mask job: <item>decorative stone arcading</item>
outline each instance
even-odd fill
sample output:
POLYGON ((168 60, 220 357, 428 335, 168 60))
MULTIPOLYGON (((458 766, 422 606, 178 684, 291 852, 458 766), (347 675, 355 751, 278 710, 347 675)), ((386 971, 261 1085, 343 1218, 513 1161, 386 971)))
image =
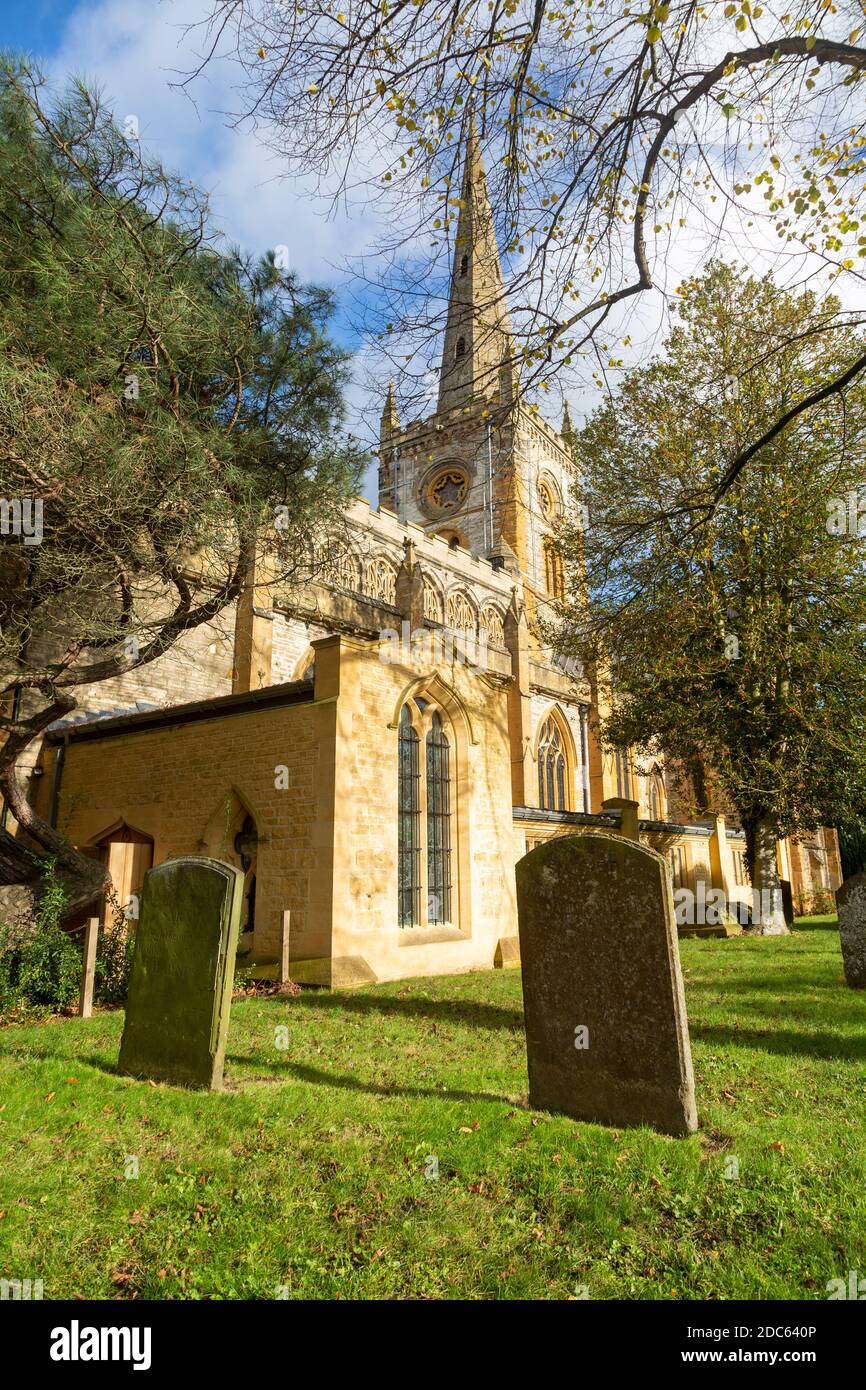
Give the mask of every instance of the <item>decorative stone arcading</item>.
POLYGON ((459 589, 449 594, 446 607, 446 626, 453 630, 477 631, 477 619, 475 610, 467 595, 459 589))

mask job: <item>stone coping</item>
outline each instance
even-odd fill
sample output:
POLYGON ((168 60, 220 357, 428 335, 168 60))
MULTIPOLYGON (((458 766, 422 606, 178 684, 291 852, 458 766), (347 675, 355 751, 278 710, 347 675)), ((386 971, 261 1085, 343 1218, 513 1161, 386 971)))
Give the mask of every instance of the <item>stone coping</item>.
POLYGON ((51 725, 45 739, 50 744, 103 739, 181 724, 256 711, 265 708, 313 702, 313 685, 307 681, 294 681, 261 689, 116 717, 89 719, 77 722, 51 725))
MULTIPOLYGON (((514 821, 533 821, 545 823, 582 825, 602 827, 620 826, 622 814, 617 810, 592 813, 569 811, 556 811, 524 806, 514 806, 513 811, 514 821)), ((639 830, 649 833, 663 833, 669 835, 709 838, 712 832, 708 826, 640 819, 638 823, 639 830)))

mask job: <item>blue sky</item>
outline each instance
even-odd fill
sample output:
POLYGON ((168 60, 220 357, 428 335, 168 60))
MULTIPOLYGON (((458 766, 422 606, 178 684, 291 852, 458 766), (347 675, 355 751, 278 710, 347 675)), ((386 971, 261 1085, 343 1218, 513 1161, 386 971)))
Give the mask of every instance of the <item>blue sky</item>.
MULTIPOLYGON (((234 129, 224 113, 238 106, 231 89, 237 75, 228 63, 215 63, 194 87, 195 102, 171 85, 180 71, 189 71, 195 54, 194 41, 184 37, 184 26, 209 13, 209 0, 3 0, 2 47, 26 51, 38 58, 52 82, 61 83, 70 73, 85 76, 103 89, 118 118, 136 114, 142 139, 152 153, 211 193, 214 222, 231 240, 256 253, 278 245, 288 245, 291 264, 304 280, 333 286, 341 302, 348 303, 343 257, 367 248, 376 229, 363 210, 353 216, 328 217, 324 202, 314 197, 312 184, 284 177, 280 163, 250 130, 234 129)), ((364 433, 359 413, 369 400, 358 384, 351 389, 352 427, 364 433)), ((349 347, 356 347, 346 316, 340 313, 335 323, 335 335, 349 347)))

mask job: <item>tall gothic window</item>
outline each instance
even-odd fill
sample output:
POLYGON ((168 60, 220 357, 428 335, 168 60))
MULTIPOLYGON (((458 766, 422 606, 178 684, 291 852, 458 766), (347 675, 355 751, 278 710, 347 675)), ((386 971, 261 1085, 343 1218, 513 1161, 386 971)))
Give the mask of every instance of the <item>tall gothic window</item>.
POLYGON ((539 806, 544 809, 563 811, 567 809, 567 762, 562 732, 552 714, 543 724, 539 736, 537 759, 539 790, 539 806))
POLYGON ((551 596, 560 600, 565 598, 565 582, 563 561, 561 557, 548 542, 544 543, 545 588, 551 596))
POLYGON ((664 785, 662 777, 658 770, 654 769, 650 775, 649 786, 649 810, 650 818, 656 820, 662 820, 665 814, 664 785))
POLYGON ((468 254, 464 254, 461 258, 460 265, 460 276, 465 277, 468 270, 468 254))
POLYGON ((399 921, 401 926, 411 926, 420 919, 420 904, 421 882, 419 738, 412 724, 408 708, 404 706, 400 719, 398 741, 398 863, 399 921))
POLYGON ((617 748, 615 752, 615 762, 617 786, 617 794, 620 798, 631 799, 631 784, 628 753, 626 749, 617 748))
POLYGON ((453 806, 451 745, 441 713, 424 699, 417 697, 405 704, 401 712, 398 733, 398 920, 401 928, 449 923, 453 920, 454 878, 452 855, 452 828, 453 806))
POLYGON ((427 861, 428 907, 428 923, 449 922, 451 918, 451 867, 450 746, 438 712, 434 712, 426 739, 427 861))

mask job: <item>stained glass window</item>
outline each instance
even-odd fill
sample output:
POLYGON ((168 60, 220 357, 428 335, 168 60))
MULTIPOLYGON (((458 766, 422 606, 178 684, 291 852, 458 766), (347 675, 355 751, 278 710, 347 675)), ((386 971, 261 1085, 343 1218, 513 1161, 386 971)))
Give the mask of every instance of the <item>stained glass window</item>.
POLYGON ((401 926, 412 926, 421 921, 420 902, 420 791, 419 738, 412 724, 408 707, 404 706, 400 717, 398 741, 398 866, 399 922, 401 926))
POLYGON ((449 922, 451 918, 450 748, 439 713, 434 711, 426 742, 428 923, 449 922))
POLYGON ((561 732, 555 719, 551 715, 543 724, 539 737, 537 761, 539 786, 539 806, 544 809, 555 810, 567 810, 566 783, 566 759, 561 732))

